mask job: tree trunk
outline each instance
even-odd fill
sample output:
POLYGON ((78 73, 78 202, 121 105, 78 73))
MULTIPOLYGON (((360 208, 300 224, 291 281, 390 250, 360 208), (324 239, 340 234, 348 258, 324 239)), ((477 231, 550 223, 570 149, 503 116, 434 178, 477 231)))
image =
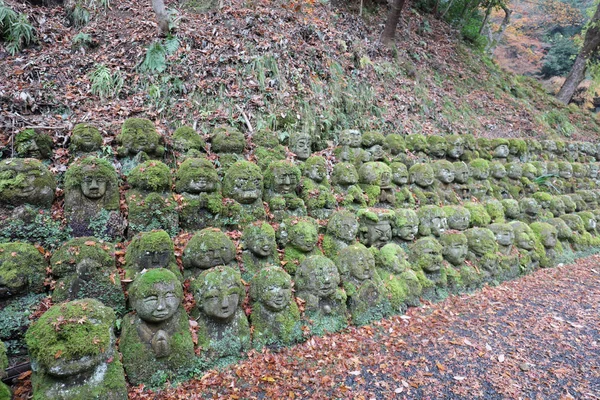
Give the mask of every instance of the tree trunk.
POLYGON ((163 0, 151 0, 153 9, 156 15, 160 32, 161 35, 166 36, 169 34, 169 20, 165 5, 163 0))
POLYGON ((505 12, 505 16, 497 32, 496 33, 492 33, 490 28, 490 32, 488 36, 488 44, 487 51, 492 55, 496 47, 500 41, 504 33, 510 22, 510 17, 513 11, 507 7, 504 3, 501 3, 500 6, 503 10, 505 12))
POLYGON ((557 95, 557 99, 563 103, 568 104, 578 86, 584 78, 588 59, 597 51, 600 44, 600 4, 599 4, 589 24, 589 27, 585 35, 584 43, 582 48, 576 59, 574 64, 563 85, 557 95))
POLYGON ((405 3, 405 0, 394 0, 391 7, 385 26, 384 30, 381 37, 381 42, 386 46, 390 44, 393 40, 395 36, 397 26, 400 19, 402 9, 405 3))
POLYGON ((486 12, 479 31, 479 35, 482 35, 485 27, 487 23, 493 7, 493 3, 490 3, 486 10, 486 12))

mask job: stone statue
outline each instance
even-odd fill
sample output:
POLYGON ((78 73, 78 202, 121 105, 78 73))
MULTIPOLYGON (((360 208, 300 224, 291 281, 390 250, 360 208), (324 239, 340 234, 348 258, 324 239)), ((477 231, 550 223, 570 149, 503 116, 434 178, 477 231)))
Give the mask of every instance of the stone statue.
POLYGON ((359 224, 356 215, 352 212, 348 210, 342 210, 334 212, 328 221, 326 233, 323 239, 323 250, 326 256, 332 260, 335 260, 341 250, 349 245, 354 244, 357 240, 357 236, 359 229, 359 224))
POLYGON ((243 155, 246 145, 246 139, 243 133, 234 127, 222 125, 221 126, 215 127, 211 133, 211 151, 218 154, 221 167, 221 171, 225 171, 237 161, 243 160, 243 155))
POLYGON ((358 211, 359 225, 359 240, 364 246, 371 247, 381 248, 392 240, 392 225, 395 219, 395 214, 393 210, 371 208, 369 209, 362 209, 358 211))
POLYGON ((9 206, 15 207, 27 204, 49 209, 54 199, 54 194, 56 187, 56 183, 55 179, 48 169, 39 161, 34 159, 13 159, 3 160, 0 164, 0 206, 4 207, 9 206))
POLYGON ((443 249, 439 242, 431 237, 425 237, 417 240, 409 249, 409 262, 412 268, 418 276, 423 288, 422 296, 426 298, 438 298, 442 296, 440 290, 444 290, 447 285, 446 267, 444 264, 443 253, 443 249))
POLYGON ((395 206, 395 194, 391 184, 392 172, 389 166, 382 162, 369 162, 362 164, 359 170, 359 178, 360 186, 368 197, 368 205, 372 207, 375 206, 383 208, 385 207, 389 208, 395 206))
POLYGON ((464 152, 464 140, 461 135, 449 135, 446 140, 447 141, 446 156, 452 160, 460 160, 464 152))
POLYGON ((442 208, 437 206, 430 205, 428 206, 423 206, 418 209, 417 214, 420 222, 419 227, 419 236, 432 236, 439 237, 448 227, 446 215, 442 208))
POLYGON ((339 331, 347 326, 346 304, 347 296, 343 289, 339 287, 341 280, 337 267, 334 262, 324 256, 314 255, 304 259, 296 272, 295 280, 297 297, 305 301, 305 312, 310 322, 311 333, 318 335, 339 331))
POLYGON ((515 244, 519 250, 520 256, 521 269, 522 273, 528 273, 538 268, 541 256, 543 251, 543 247, 539 241, 538 241, 530 227, 526 223, 519 221, 513 221, 509 223, 513 228, 515 235, 515 244))
POLYGON ((170 271, 162 268, 157 268, 138 275, 128 290, 130 302, 135 313, 128 314, 123 318, 120 346, 124 367, 130 383, 134 385, 151 383, 156 373, 165 374, 172 379, 176 376, 179 370, 185 366, 194 355, 194 346, 189 328, 188 316, 181 305, 183 297, 183 291, 180 280, 170 271))
POLYGON ((292 283, 290 275, 280 267, 272 266, 264 268, 257 273, 251 282, 250 295, 252 302, 252 313, 249 318, 253 329, 253 348, 260 349, 266 346, 277 347, 284 345, 290 345, 302 338, 299 310, 292 296, 292 283))
POLYGON ((459 161, 453 163, 454 169, 454 179, 452 187, 457 196, 462 200, 466 201, 471 199, 470 189, 469 185, 470 171, 469 166, 465 162, 459 161))
POLYGON ((514 246, 515 238, 515 234, 512 226, 507 223, 494 223, 489 225, 489 229, 494 233, 498 246, 499 254, 499 260, 501 271, 501 277, 504 279, 515 279, 520 273, 520 269, 519 254, 517 250, 514 246))
POLYGON ((301 165, 302 177, 300 186, 301 190, 301 197, 307 208, 308 215, 314 218, 324 220, 328 219, 333 211, 337 208, 337 202, 334 196, 330 185, 327 179, 327 171, 325 158, 321 156, 311 156, 301 165))
POLYGON ((244 230, 242 236, 242 265, 244 269, 243 278, 248 282, 258 271, 264 267, 277 264, 279 260, 277 248, 276 237, 275 231, 272 226, 265 222, 259 221, 247 226, 244 230))
POLYGON ((289 147, 290 151, 296 155, 297 159, 303 161, 309 158, 312 152, 311 146, 312 144, 312 139, 309 133, 301 132, 291 132, 289 139, 289 147))
POLYGON ((313 255, 322 255, 321 251, 317 246, 318 238, 317 223, 313 220, 309 218, 294 220, 289 221, 289 227, 287 231, 288 237, 288 241, 285 246, 283 260, 286 263, 284 267, 289 274, 294 275, 299 264, 307 257, 313 255))
POLYGON ((447 223, 447 228, 453 230, 464 231, 470 227, 471 220, 471 216, 470 212, 467 208, 460 206, 446 206, 442 207, 447 223))
POLYGON ((434 169, 437 181, 436 190, 441 201, 445 204, 458 204, 460 199, 453 190, 453 183, 455 178, 454 165, 450 162, 446 160, 437 160, 432 164, 434 169))
POLYGON ((183 279, 175 258, 174 251, 174 246, 168 234, 163 230, 155 230, 155 231, 140 233, 135 236, 127 248, 125 256, 125 279, 132 280, 140 273, 145 270, 160 268, 167 268, 179 278, 183 279))
POLYGON ((499 248, 494 233, 489 229, 485 228, 475 227, 464 231, 467 237, 469 249, 467 259, 472 263, 479 267, 481 271, 484 282, 491 282, 499 278, 501 272, 497 253, 499 248))
POLYGON ((127 399, 127 388, 123 368, 116 350, 113 328, 116 319, 113 310, 94 299, 81 299, 53 306, 29 327, 25 338, 31 359, 33 399, 39 400, 52 399, 74 400, 79 399, 96 399, 123 400, 127 399))
POLYGON ((487 199, 491 194, 492 189, 488 180, 490 172, 490 169, 488 161, 481 159, 474 159, 469 164, 470 173, 471 177, 469 181, 470 190, 470 194, 481 201, 487 199))
POLYGON ((51 262, 52 277, 56 281, 52 295, 52 303, 87 298, 94 298, 101 301, 105 305, 111 307, 119 316, 125 312, 125 301, 118 272, 115 265, 115 261, 113 253, 114 249, 113 245, 101 242, 93 237, 82 237, 68 241, 52 255, 51 262))
POLYGON ((388 294, 389 300, 392 307, 395 312, 402 312, 406 311, 406 306, 418 306, 420 303, 419 297, 422 291, 422 286, 416 274, 410 267, 408 263, 408 256, 401 246, 395 243, 388 243, 380 249, 371 248, 370 251, 374 254, 376 265, 376 272, 379 278, 383 283, 388 294))
POLYGON ((543 254, 540 254, 540 266, 544 268, 554 267, 556 264, 556 260, 559 253, 562 252, 562 246, 559 245, 557 228, 551 224, 543 222, 535 222, 530 225, 531 229, 539 242, 543 245, 544 249, 543 254), (556 246, 560 246, 558 250, 556 246))
POLYGON ((209 226, 219 226, 218 216, 223 216, 224 212, 223 199, 221 193, 220 180, 217 172, 212 163, 208 159, 192 158, 187 158, 180 166, 177 172, 175 189, 177 193, 181 194, 181 200, 182 204, 179 212, 179 222, 182 228, 188 230, 196 230, 205 228, 209 226))
POLYGON ((117 153, 120 158, 123 165, 122 171, 126 175, 135 167, 141 163, 153 159, 160 159, 164 155, 165 150, 162 144, 162 137, 157 131, 152 121, 140 118, 128 118, 123 124, 121 134, 117 136, 117 142, 119 146, 117 149, 117 153))
POLYGON ((466 259, 468 252, 468 244, 467 237, 462 233, 446 232, 439 237, 439 242, 442 246, 442 254, 445 260, 451 264, 459 267, 463 265, 466 259))
POLYGON ((385 138, 382 134, 378 132, 371 131, 369 132, 365 132, 362 136, 361 145, 367 152, 369 156, 369 161, 373 162, 384 161, 386 157, 384 149, 385 138))
POLYGON ((45 134, 38 133, 32 129, 26 129, 16 134, 14 142, 16 152, 20 158, 34 158, 39 160, 51 158, 52 153, 52 138, 45 134))
POLYGON ((414 241, 418 232, 420 223, 417 213, 413 210, 407 209, 395 209, 395 217, 392 228, 392 234, 396 241, 400 243, 405 243, 414 241))
POLYGON ((390 166, 392 174, 392 182, 395 187, 393 187, 395 195, 394 203, 396 207, 409 208, 414 208, 416 202, 411 193, 408 186, 409 176, 407 166, 400 162, 393 162, 390 166))
POLYGON ((174 151, 181 154, 182 158, 193 157, 199 157, 205 153, 206 143, 202 136, 191 127, 189 126, 181 126, 174 131, 172 137, 172 145, 174 151))
POLYGON ((365 207, 367 204, 367 197, 358 184, 359 178, 356 168, 351 163, 345 162, 334 165, 332 174, 332 183, 335 194, 340 198, 338 201, 341 206, 348 207, 365 207))
POLYGON ((299 168, 287 161, 275 161, 270 164, 265 176, 265 193, 271 212, 274 216, 275 220, 280 221, 287 217, 296 216, 306 216, 306 207, 303 200, 297 196, 296 191, 300 182, 301 173, 299 168))
POLYGON ((427 152, 430 157, 434 159, 441 159, 445 158, 447 150, 448 144, 446 138, 442 136, 437 135, 427 136, 427 152))
POLYGON ((263 205, 262 199, 263 191, 263 177, 260 169, 257 165, 247 161, 238 161, 229 168, 226 172, 223 181, 223 196, 231 198, 234 201, 235 209, 229 212, 230 217, 236 220, 237 223, 242 225, 252 221, 266 219, 266 214, 263 205))
POLYGON ((103 139, 99 130, 95 127, 86 123, 81 123, 74 126, 72 134, 70 139, 69 150, 72 155, 77 156, 87 155, 88 154, 97 152, 101 150, 103 143, 103 139))
POLYGON ((236 251, 236 247, 232 240, 223 232, 216 228, 205 228, 194 235, 187 244, 183 252, 182 258, 184 269, 184 275, 186 278, 190 276, 196 276, 204 270, 217 266, 230 266, 237 269, 237 262, 235 261, 236 251))
POLYGON ((537 201, 533 198, 523 198, 519 200, 519 207, 521 211, 521 216, 520 220, 527 223, 535 222, 538 218, 541 211, 541 208, 537 201))
POLYGON ((122 237, 125 229, 125 222, 120 213, 120 199, 117 174, 113 166, 106 160, 93 157, 88 157, 73 162, 65 174, 64 185, 65 200, 64 205, 65 215, 75 237, 88 236, 94 236, 111 240, 122 237))
POLYGON ((503 206, 506 220, 510 221, 515 220, 520 220, 521 212, 518 201, 513 199, 506 199, 501 201, 503 206))
POLYGON ((252 140, 255 146, 254 150, 254 154, 256 162, 262 172, 267 169, 269 164, 273 161, 286 159, 286 148, 280 144, 277 133, 267 129, 262 129, 253 133, 252 140))
POLYGON ((335 150, 334 153, 337 159, 341 162, 347 162, 354 163, 355 167, 359 168, 362 163, 370 161, 370 154, 365 150, 361 148, 362 140, 362 135, 360 131, 351 129, 340 132, 339 137, 338 146, 335 150))
POLYGON ((144 232, 154 229, 163 229, 173 236, 179 233, 179 219, 177 211, 177 202, 171 191, 171 171, 163 162, 150 160, 136 166, 129 174, 128 179, 131 189, 127 191, 126 198, 129 209, 128 220, 128 236, 131 237, 140 232, 144 232))
POLYGON ((434 170, 430 164, 418 163, 410 167, 409 174, 411 183, 410 188, 411 191, 420 205, 436 205, 440 203, 440 199, 438 195, 434 184, 435 178, 434 170))
POLYGON ((245 291, 239 271, 230 267, 219 266, 204 271, 191 283, 191 287, 199 314, 198 320, 198 345, 202 348, 204 356, 213 361, 227 357, 239 357, 241 353, 249 350, 251 342, 249 325, 247 317, 241 307, 245 297, 245 291))

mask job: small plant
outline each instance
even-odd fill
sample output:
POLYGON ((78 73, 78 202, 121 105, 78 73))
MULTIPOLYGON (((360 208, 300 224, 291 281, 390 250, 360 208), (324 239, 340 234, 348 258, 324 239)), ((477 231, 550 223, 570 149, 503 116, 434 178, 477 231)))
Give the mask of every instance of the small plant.
POLYGON ((93 13, 97 10, 101 8, 106 10, 110 5, 108 0, 77 0, 74 4, 74 6, 68 10, 68 17, 72 25, 76 27, 80 28, 88 24, 91 19, 93 13))
POLYGON ((159 41, 153 42, 147 50, 145 58, 139 69, 143 72, 154 73, 160 73, 165 71, 167 67, 167 56, 176 52, 179 47, 179 40, 175 37, 171 37, 164 40, 164 42, 159 41))
POLYGON ((93 72, 89 76, 91 84, 91 88, 90 90, 92 94, 97 95, 102 99, 116 97, 121 90, 124 82, 122 77, 119 71, 112 73, 108 67, 100 63, 93 72))
POLYGON ((75 47, 90 47, 92 44, 92 38, 90 34, 82 33, 84 32, 80 32, 72 38, 72 46, 75 47))
POLYGON ((24 47, 35 41, 35 29, 30 23, 26 14, 19 14, 4 4, 3 0, 0 0, 0 38, 7 42, 6 50, 12 55, 13 55, 20 51, 24 47))

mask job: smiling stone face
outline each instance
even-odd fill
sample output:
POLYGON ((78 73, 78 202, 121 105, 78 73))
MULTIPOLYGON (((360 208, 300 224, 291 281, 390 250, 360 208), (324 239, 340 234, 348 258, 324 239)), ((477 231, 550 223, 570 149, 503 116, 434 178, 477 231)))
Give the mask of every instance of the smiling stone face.
POLYGON ((50 207, 53 200, 56 187, 56 181, 52 175, 45 166, 38 161, 33 159, 9 159, 0 162, 0 186, 2 189, 0 192, 0 204, 16 206, 27 204, 44 207, 50 207))
POLYGON ((338 288, 341 279, 336 265, 329 259, 323 256, 315 255, 306 258, 301 264, 296 272, 296 283, 298 291, 302 291, 309 292, 318 298, 327 298, 333 295, 338 288))
POLYGON ((341 210, 333 213, 328 222, 327 229, 327 234, 343 241, 349 244, 355 241, 359 229, 359 225, 355 214, 346 210, 341 210))
POLYGON ((396 217, 394 221, 394 226, 393 235, 399 238, 404 241, 411 241, 415 239, 418 232, 419 226, 419 219, 416 212, 414 210, 406 209, 399 209, 395 211, 396 217))
POLYGON ((156 156, 160 156, 164 153, 164 149, 160 144, 160 136, 151 120, 136 118, 130 118, 125 121, 122 127, 122 133, 116 138, 121 145, 118 151, 120 156, 135 156, 140 152, 144 152, 151 157, 156 156))
POLYGON ((454 165, 454 181, 457 183, 462 184, 467 183, 470 176, 470 171, 468 165, 464 162, 456 162, 452 164, 454 165))
POLYGON ((179 306, 181 299, 177 294, 175 286, 180 284, 175 277, 174 281, 155 283, 147 290, 141 298, 132 297, 132 303, 139 317, 146 322, 154 323, 166 321, 172 318, 179 306))
POLYGON ((223 180, 223 192, 224 196, 229 197, 242 204, 251 204, 262 198, 263 178, 260 169, 257 165, 247 161, 238 161, 229 168, 226 173, 223 180))
POLYGON ((281 270, 277 267, 268 267, 260 271, 255 277, 255 279, 263 279, 257 290, 257 300, 268 310, 272 312, 281 312, 287 308, 292 301, 291 278, 285 271, 281 270))
POLYGON ((461 206, 446 206, 442 208, 446 216, 448 228, 455 230, 463 231, 469 228, 471 219, 471 215, 469 210, 461 206))
POLYGON ((499 245, 505 247, 510 246, 514 243, 515 235, 512 227, 510 224, 496 223, 490 225, 489 228, 494 234, 497 242, 499 245))
POLYGON ((203 272, 192 284, 192 288, 197 306, 202 313, 209 318, 222 321, 231 319, 235 314, 241 304, 245 293, 241 280, 240 273, 232 268, 228 267, 218 267, 203 272))
POLYGON ((458 266, 463 264, 468 254, 468 242, 466 236, 461 233, 446 233, 440 236, 439 241, 443 248, 442 252, 444 259, 453 265, 458 266))
POLYGON ((183 254, 183 262, 186 269, 194 268, 205 269, 221 265, 227 265, 234 260, 236 250, 235 245, 227 235, 219 230, 214 228, 207 228, 196 233, 188 243, 183 254))
POLYGON ((409 171, 410 181, 423 188, 431 186, 434 182, 435 178, 435 174, 433 168, 428 164, 420 163, 412 166, 409 171))
POLYGON ((184 161, 178 169, 176 177, 176 191, 179 193, 186 193, 194 195, 202 193, 211 193, 216 191, 219 187, 219 178, 217 172, 212 163, 208 160, 195 158, 191 158, 184 161))
POLYGON ((360 218, 359 238, 360 242, 366 246, 373 246, 379 249, 392 240, 392 228, 390 220, 382 216, 377 221, 367 218, 360 218))

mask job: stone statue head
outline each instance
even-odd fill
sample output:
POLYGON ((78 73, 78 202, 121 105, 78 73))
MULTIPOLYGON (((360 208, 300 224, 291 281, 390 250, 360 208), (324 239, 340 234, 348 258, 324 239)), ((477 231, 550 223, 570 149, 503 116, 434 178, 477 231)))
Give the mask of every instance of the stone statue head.
POLYGON ((504 208, 504 211, 506 219, 511 220, 516 220, 520 218, 521 214, 521 212, 518 201, 513 199, 505 199, 501 201, 501 202, 504 208))
POLYGON ((337 267, 334 262, 325 256, 313 255, 304 259, 298 268, 295 275, 295 283, 298 291, 308 292, 319 298, 327 298, 332 296, 337 290, 341 280, 337 267))
MULTIPOLYGON (((600 168, 600 163, 596 162, 596 163, 589 164, 589 176, 590 178, 595 180, 598 179, 600 168)), ((600 152, 598 158, 599 160, 600 158, 600 152)))
POLYGON ((454 167, 454 182, 461 184, 463 184, 467 183, 470 176, 470 171, 469 167, 465 162, 459 161, 453 163, 454 167))
POLYGON ((511 138, 512 139, 508 139, 509 145, 509 154, 513 156, 514 157, 521 157, 526 156, 527 150, 527 144, 523 139, 519 139, 511 138))
POLYGON ((220 190, 220 182, 217 171, 212 163, 208 159, 194 158, 188 158, 180 166, 176 175, 176 185, 175 189, 177 193, 187 193, 191 194, 210 193, 220 190))
POLYGON ((534 233, 538 239, 546 249, 551 249, 555 247, 558 242, 558 232, 557 228, 550 224, 545 222, 535 222, 530 225, 531 229, 534 233))
POLYGON ((405 143, 403 136, 396 134, 389 134, 385 136, 385 143, 384 147, 387 152, 393 156, 397 155, 401 153, 404 153, 406 148, 405 143))
POLYGON ((415 184, 421 187, 425 188, 429 187, 434 184, 435 176, 434 171, 430 164, 419 163, 410 167, 409 171, 410 181, 415 184))
POLYGON ((269 266, 260 270, 254 277, 251 283, 250 291, 250 295, 253 301, 260 303, 265 309, 276 313, 284 311, 289 306, 292 301, 292 281, 290 276, 283 268, 276 266, 269 266))
POLYGON ((564 205, 564 211, 567 215, 576 211, 576 204, 574 200, 568 195, 564 194, 566 195, 559 195, 559 196, 562 201, 564 205))
POLYGON ((145 269, 166 268, 171 263, 175 263, 174 248, 173 243, 167 232, 163 230, 155 230, 157 231, 145 232, 135 235, 127 249, 125 259, 127 265, 135 265, 138 271, 145 269))
POLYGON ((293 221, 288 231, 289 239, 289 244, 299 250, 306 253, 311 252, 316 246, 319 238, 318 236, 317 225, 313 220, 307 219, 301 219, 303 220, 293 221))
POLYGON ((183 298, 183 290, 180 282, 176 276, 171 271, 161 268, 149 270, 137 276, 128 290, 130 302, 137 314, 142 320, 152 324, 170 320, 178 309, 183 298))
POLYGON ((353 164, 345 162, 339 163, 334 166, 332 174, 332 183, 335 185, 345 186, 357 184, 359 179, 357 171, 353 164))
POLYGON ((465 149, 464 139, 459 135, 451 135, 446 138, 447 143, 447 147, 446 152, 447 157, 454 160, 460 159, 464 153, 465 149))
POLYGON ((489 224, 489 229, 495 234, 496 241, 500 246, 507 247, 513 245, 515 238, 515 236, 513 228, 510 224, 506 223, 495 223, 490 225, 489 224))
POLYGON ((378 248, 380 248, 392 240, 392 223, 395 219, 395 214, 392 210, 376 209, 362 209, 358 211, 359 223, 359 241, 364 245, 368 247, 372 246, 378 248))
POLYGON ((351 129, 340 132, 339 137, 339 145, 344 146, 348 146, 353 148, 357 148, 361 147, 362 141, 362 135, 359 130, 351 129))
POLYGON ((419 234, 422 236, 434 236, 439 237, 448 227, 448 225, 445 212, 440 207, 432 205, 427 205, 419 208, 417 212, 420 221, 419 228, 419 234))
POLYGON ((466 236, 468 241, 469 250, 474 253, 478 258, 487 254, 495 254, 498 250, 498 246, 495 235, 490 229, 484 228, 479 228, 471 228, 465 231, 466 236))
POLYGON ((468 240, 464 233, 456 232, 445 232, 438 239, 443 249, 442 252, 444 259, 453 265, 458 266, 463 265, 468 253, 468 240))
POLYGON ((596 232, 597 225, 597 221, 596 217, 594 213, 589 211, 585 211, 581 212, 576 213, 582 220, 584 224, 585 230, 593 234, 597 233, 596 232))
POLYGON ((18 155, 23 158, 48 159, 52 154, 52 140, 50 136, 38 133, 31 129, 25 129, 17 134, 15 137, 15 149, 18 155))
POLYGON ((174 131, 172 137, 172 145, 174 150, 178 152, 184 153, 190 150, 195 150, 199 152, 204 152, 206 145, 205 140, 192 127, 188 126, 181 126, 174 131))
POLYGON ((392 174, 392 182, 398 186, 402 186, 407 185, 409 181, 409 177, 408 170, 405 164, 398 162, 393 162, 390 166, 392 174))
POLYGON ((246 144, 245 136, 240 131, 233 127, 223 125, 214 128, 211 134, 211 150, 218 154, 242 154, 246 144))
POLYGON ((391 183, 392 172, 389 166, 382 162, 368 162, 361 165, 359 169, 359 182, 363 184, 381 186, 379 187, 385 188, 389 187, 391 183))
POLYGON ((589 210, 593 210, 597 208, 598 206, 598 198, 596 193, 592 190, 578 190, 575 194, 579 194, 586 205, 586 209, 589 210))
POLYGON ((101 150, 103 142, 102 136, 99 130, 95 127, 89 124, 81 123, 74 126, 70 140, 69 149, 72 153, 88 153, 101 150))
POLYGON ((489 162, 483 159, 479 158, 474 160, 469 163, 470 175, 476 180, 487 180, 490 173, 490 169, 489 162))
POLYGON ((356 239, 359 229, 359 224, 355 213, 348 210, 341 210, 333 213, 328 221, 327 228, 327 234, 345 242, 349 244, 353 243, 356 239))
POLYGON ((128 182, 132 188, 144 191, 153 192, 165 192, 170 190, 171 184, 171 173, 169 167, 160 161, 154 160, 149 160, 136 166, 130 173, 128 177, 128 182))
POLYGON ((471 220, 471 216, 470 212, 467 208, 460 206, 443 206, 442 209, 445 215, 447 222, 448 229, 463 231, 469 228, 471 220))
POLYGON ((547 221, 550 225, 554 226, 557 230, 557 236, 559 240, 563 241, 567 241, 572 239, 573 233, 571 229, 562 218, 555 217, 557 218, 552 218, 547 221))
POLYGON ((191 288, 196 302, 196 306, 202 314, 209 318, 224 321, 231 319, 242 304, 245 296, 245 290, 241 278, 240 272, 231 267, 219 266, 203 271, 191 284, 191 288))
POLYGON ((415 239, 419 229, 420 222, 417 214, 414 210, 408 209, 395 209, 395 217, 393 223, 393 236, 399 238, 404 241, 412 241, 415 239))
POLYGON ((258 222, 248 225, 244 230, 242 236, 243 247, 259 258, 266 258, 276 254, 277 245, 276 244, 276 236, 275 231, 272 226, 265 222, 258 222))
POLYGON ((384 136, 380 133, 371 131, 363 134, 361 142, 362 147, 369 153, 371 161, 382 161, 385 157, 384 144, 385 140, 384 136))
POLYGON ((303 132, 291 132, 289 139, 289 145, 290 151, 297 155, 298 160, 305 160, 311 156, 312 150, 311 151, 312 139, 309 133, 303 132))
POLYGON ((523 174, 523 171, 522 164, 517 162, 506 163, 506 170, 507 176, 511 179, 517 180, 521 178, 523 174))
POLYGON ((236 247, 232 240, 224 233, 216 228, 205 228, 195 234, 185 247, 182 258, 184 268, 189 269, 193 268, 206 269, 216 266, 227 265, 235 259, 236 251, 236 247))
MULTIPOLYGON (((546 167, 547 174, 555 175, 559 176, 560 170, 559 163, 553 161, 549 161, 545 163, 546 167)), ((569 165, 566 170, 570 170, 570 164, 566 163, 569 164, 569 165)))
POLYGON ((263 177, 260 169, 256 164, 246 161, 238 161, 228 168, 223 179, 223 195, 229 197, 242 204, 251 204, 262 198, 263 182, 263 177))
POLYGON ((558 174, 561 178, 565 179, 569 179, 573 177, 573 167, 571 163, 564 161, 562 161, 558 163, 558 174))
POLYGON ((308 178, 317 183, 325 182, 327 177, 327 172, 326 161, 324 157, 320 156, 310 156, 306 160, 301 167, 302 171, 302 175, 308 178))
POLYGON ((359 284, 367 280, 372 279, 375 273, 375 259, 372 253, 363 245, 359 243, 357 244, 351 245, 341 250, 336 261, 340 274, 345 282, 347 280, 353 281, 359 284))
POLYGON ((301 173, 298 167, 287 161, 282 160, 280 161, 272 161, 265 175, 265 188, 274 192, 274 193, 283 195, 290 194, 294 194, 297 187, 300 181, 301 173))
POLYGON ((522 213, 522 215, 526 216, 530 218, 534 218, 538 216, 541 211, 541 208, 537 201, 533 198, 523 198, 519 200, 519 207, 522 213))
POLYGON ((405 140, 406 146, 408 150, 414 153, 421 152, 426 152, 428 147, 427 142, 427 137, 421 134, 411 134, 406 136, 405 140))
POLYGON ((376 264, 378 267, 395 274, 401 274, 409 269, 407 254, 401 246, 395 243, 389 243, 384 246, 375 254, 376 264))
POLYGON ((490 174, 492 178, 499 180, 504 178, 507 176, 507 172, 504 166, 501 162, 495 161, 490 164, 490 174))
POLYGON ((12 297, 26 294, 29 292, 39 293, 43 291, 44 287, 45 272, 47 265, 42 254, 32 245, 23 243, 13 242, 15 243, 4 243, 0 244, 0 301, 12 297))
MULTIPOLYGON (((536 178, 537 176, 537 168, 531 163, 523 163, 525 164, 521 164, 522 168, 522 176, 528 179, 532 180, 536 178)), ((512 163, 518 166, 519 164, 512 163)), ((510 175, 510 170, 509 173, 510 175)))
POLYGON ((413 267, 416 267, 422 270, 426 273, 435 273, 440 271, 443 261, 442 247, 438 241, 431 237, 424 237, 416 241, 411 247, 409 251, 409 261, 413 267))
POLYGON ((562 198, 559 196, 553 196, 550 200, 549 210, 553 215, 554 217, 558 217, 564 214, 565 212, 565 205, 562 198))
POLYGON ((455 178, 454 166, 451 162, 444 160, 438 160, 433 163, 433 167, 435 172, 436 177, 441 183, 448 184, 453 182, 455 178))
POLYGON ((104 198, 103 203, 111 205, 111 209, 118 209, 119 202, 118 179, 117 174, 113 166, 106 160, 93 157, 87 157, 72 163, 65 175, 65 187, 66 191, 75 190, 80 190, 84 197, 90 200, 98 201, 104 198))
POLYGON ((48 208, 50 207, 54 199, 54 194, 56 187, 56 182, 54 177, 50 172, 40 161, 33 159, 9 159, 0 161, 0 204, 16 206, 27 204, 48 208))
POLYGON ((427 137, 427 141, 428 153, 430 157, 440 159, 445 157, 448 146, 447 141, 445 137, 436 135, 432 135, 427 137))
POLYGON ((140 152, 144 152, 150 156, 162 156, 165 150, 161 145, 162 138, 157 131, 152 121, 146 119, 136 118, 128 118, 123 124, 121 133, 117 138, 118 143, 121 145, 118 149, 118 154, 123 157, 136 155, 140 152))
POLYGON ((493 139, 492 142, 493 151, 492 152, 492 156, 495 158, 503 159, 507 158, 510 153, 509 147, 509 143, 507 139, 493 139))

